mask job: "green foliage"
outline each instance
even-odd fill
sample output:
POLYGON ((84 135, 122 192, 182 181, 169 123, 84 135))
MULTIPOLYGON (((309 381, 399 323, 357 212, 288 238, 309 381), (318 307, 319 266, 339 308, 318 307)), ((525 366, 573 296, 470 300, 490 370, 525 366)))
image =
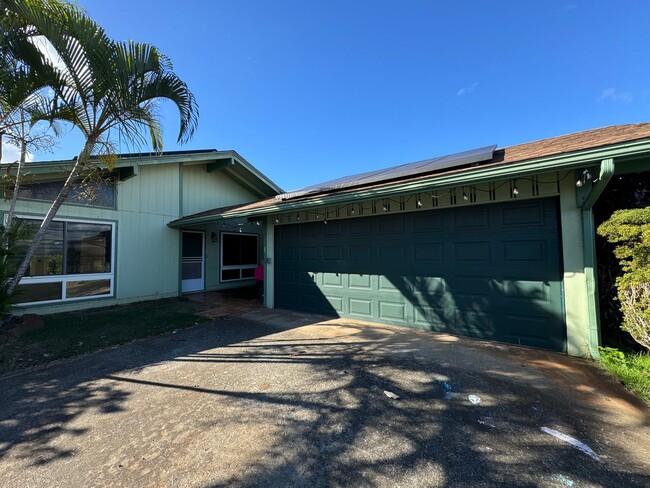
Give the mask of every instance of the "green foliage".
POLYGON ((599 347, 600 354, 603 359, 608 361, 612 363, 621 364, 625 362, 625 354, 617 348, 609 347, 599 347))
POLYGON ((610 242, 616 244, 615 256, 621 260, 621 264, 624 274, 616 281, 619 289, 628 287, 633 284, 650 282, 650 207, 646 208, 619 210, 613 213, 610 219, 599 226, 598 233, 603 236, 610 242))
POLYGON ((598 227, 598 233, 603 236, 610 242, 615 244, 614 254, 620 261, 623 274, 617 278, 616 285, 623 315, 622 329, 627 331, 637 342, 650 350, 650 206, 649 208, 621 210, 614 212, 611 218, 598 227))
POLYGON ((624 353, 615 348, 605 347, 600 349, 601 364, 609 370, 611 374, 621 381, 622 384, 646 401, 650 401, 650 355, 646 353, 644 354, 624 353))
POLYGON ((9 281, 14 275, 20 261, 19 260, 24 252, 23 242, 30 239, 33 234, 33 229, 16 218, 12 223, 10 228, 0 225, 0 316, 6 314, 9 310, 11 306, 11 297, 7 290, 9 281))

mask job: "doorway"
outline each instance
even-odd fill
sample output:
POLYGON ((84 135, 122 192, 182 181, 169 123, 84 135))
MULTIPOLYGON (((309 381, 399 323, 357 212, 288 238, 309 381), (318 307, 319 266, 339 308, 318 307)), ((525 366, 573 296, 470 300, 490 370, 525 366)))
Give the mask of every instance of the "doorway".
POLYGON ((182 292, 186 292, 201 291, 205 289, 204 262, 205 236, 204 231, 182 231, 182 247, 181 270, 181 288, 182 292))

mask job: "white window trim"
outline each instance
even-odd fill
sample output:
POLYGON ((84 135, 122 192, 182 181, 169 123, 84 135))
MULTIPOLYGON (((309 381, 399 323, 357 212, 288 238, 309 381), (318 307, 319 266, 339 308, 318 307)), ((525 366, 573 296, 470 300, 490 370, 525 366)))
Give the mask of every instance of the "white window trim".
POLYGON ((256 269, 259 265, 259 234, 251 233, 227 232, 220 232, 220 267, 219 276, 220 282, 230 282, 250 280, 255 279, 252 277, 241 277, 241 270, 248 269, 256 269), (233 265, 223 266, 223 254, 224 248, 223 237, 224 235, 247 236, 252 236, 256 237, 257 261, 255 265, 233 265), (239 278, 223 280, 222 276, 222 271, 227 270, 232 270, 234 269, 240 270, 239 278))
MULTIPOLYGON (((61 283, 61 299, 16 303, 15 307, 22 307, 78 301, 113 298, 115 293, 115 277, 116 263, 115 259, 116 253, 116 223, 111 221, 93 220, 61 217, 53 219, 53 221, 107 225, 111 225, 111 273, 69 274, 28 277, 23 277, 18 284, 57 283, 61 283), (81 297, 67 298, 67 283, 71 281, 86 281, 105 280, 110 279, 109 294, 81 297)), ((24 214, 17 214, 14 218, 34 220, 42 220, 44 216, 39 216, 24 214)), ((8 216, 4 214, 4 222, 6 226, 8 216)))

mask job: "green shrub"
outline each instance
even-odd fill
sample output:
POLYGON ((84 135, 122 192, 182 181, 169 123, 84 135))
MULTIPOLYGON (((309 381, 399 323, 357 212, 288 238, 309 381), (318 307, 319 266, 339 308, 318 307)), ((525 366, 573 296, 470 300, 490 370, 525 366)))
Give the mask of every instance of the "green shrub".
POLYGON ((640 344, 650 350, 650 208, 621 210, 613 213, 611 218, 598 227, 598 233, 616 245, 614 252, 615 256, 619 258, 623 273, 616 281, 617 293, 624 319, 621 328, 626 331, 640 344))
POLYGON ((5 315, 10 309, 12 300, 12 296, 7 293, 7 286, 10 280, 14 275, 24 252, 24 247, 21 243, 33 236, 34 230, 18 219, 14 219, 10 228, 0 225, 0 317, 5 315))

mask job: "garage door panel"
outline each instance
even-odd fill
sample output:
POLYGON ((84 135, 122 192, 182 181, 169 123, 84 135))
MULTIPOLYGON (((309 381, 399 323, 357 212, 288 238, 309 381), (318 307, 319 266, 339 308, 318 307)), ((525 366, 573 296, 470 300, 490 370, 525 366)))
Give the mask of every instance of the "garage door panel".
POLYGON ((449 294, 453 297, 489 297, 493 295, 494 287, 491 276, 462 276, 456 275, 449 281, 449 294))
POLYGON ((349 223, 349 234, 352 236, 370 236, 372 233, 372 224, 371 220, 367 219, 363 219, 351 219, 349 223))
POLYGON ((378 233, 384 235, 394 235, 396 234, 400 236, 404 234, 404 219, 402 215, 394 215, 392 216, 387 216, 377 220, 378 227, 377 230, 378 233))
POLYGON ((548 301, 550 293, 550 286, 548 283, 541 281, 532 281, 512 279, 507 279, 502 281, 503 291, 505 297, 517 300, 522 300, 527 303, 531 300, 542 301, 548 301))
POLYGON ((439 233, 443 227, 443 214, 436 214, 426 213, 424 214, 415 214, 412 218, 412 230, 416 235, 420 233, 439 233))
POLYGON ((280 259, 285 262, 294 261, 296 261, 297 255, 297 249, 293 247, 283 247, 279 250, 280 254, 280 259))
POLYGON ((344 285, 343 280, 343 275, 340 273, 334 273, 322 272, 322 283, 324 287, 335 288, 343 288, 344 285))
POLYGON ((316 225, 310 224, 312 225, 297 226, 299 230, 299 236, 302 238, 316 237, 318 234, 318 228, 316 225))
POLYGON ((309 261, 318 261, 318 247, 301 247, 298 252, 300 261, 302 262, 309 261))
POLYGON ((325 300, 328 306, 334 311, 341 316, 344 312, 344 298, 339 296, 334 296, 326 295, 325 300))
POLYGON ((442 243, 438 242, 427 242, 425 243, 417 243, 413 245, 413 257, 414 261, 429 261, 442 261, 444 258, 444 247, 442 243))
POLYGON ((408 278, 411 284, 411 288, 413 293, 416 298, 423 297, 438 299, 444 296, 446 289, 445 280, 439 276, 417 276, 408 278))
POLYGON ((490 242, 486 241, 479 241, 477 242, 457 242, 453 244, 454 254, 454 261, 462 263, 470 262, 475 263, 482 262, 486 263, 490 261, 491 254, 490 247, 490 242))
POLYGON ((423 328, 429 330, 434 330, 440 332, 447 330, 447 321, 446 313, 444 308, 429 306, 422 304, 414 306, 414 322, 419 328, 423 328))
POLYGON ((532 203, 524 203, 499 209, 500 218, 499 220, 501 225, 506 228, 522 228, 529 229, 532 227, 542 227, 546 225, 545 215, 543 207, 534 202, 532 203))
POLYGON ((473 206, 470 207, 458 209, 452 214, 452 230, 455 232, 461 232, 483 230, 487 230, 489 227, 489 209, 484 206, 473 206))
POLYGON ((562 296, 562 267, 559 242, 557 200, 531 200, 448 209, 417 211, 403 214, 367 216, 336 221, 293 224, 276 227, 276 306, 447 332, 566 351, 566 341, 562 296), (308 229, 287 231, 291 227, 308 229))
POLYGON ((317 278, 317 274, 314 272, 301 271, 296 272, 297 279, 297 283, 302 286, 307 287, 314 286, 314 282, 315 282, 317 278))
POLYGON ((548 253, 546 252, 547 242, 544 240, 521 240, 519 241, 506 241, 502 243, 503 251, 503 258, 506 263, 512 263, 517 266, 521 266, 526 262, 546 263, 548 253))
POLYGON ((349 289, 356 289, 365 291, 369 291, 372 289, 371 282, 371 276, 367 274, 348 274, 349 289))
POLYGON ((405 244, 380 244, 378 247, 378 256, 379 260, 384 261, 396 261, 403 262, 405 258, 405 244))
POLYGON ((345 258, 344 246, 323 246, 323 260, 327 262, 328 261, 343 261, 345 258))
POLYGON ((282 270, 278 272, 278 283, 284 287, 291 286, 297 284, 297 276, 295 271, 286 270, 282 270))
POLYGON ((364 318, 369 319, 373 319, 373 303, 372 299, 354 298, 350 298, 348 307, 350 315, 364 318))
POLYGON ((486 339, 495 339, 495 333, 492 314, 479 311, 456 309, 453 316, 454 320, 450 328, 453 333, 486 339))
POLYGON ((378 303, 378 316, 379 320, 389 323, 393 323, 396 321, 401 323, 407 321, 406 308, 406 303, 397 301, 395 302, 379 298, 378 303))
POLYGON ((546 318, 528 315, 510 313, 504 315, 506 329, 503 333, 504 337, 510 342, 522 345, 537 347, 556 349, 556 342, 553 338, 557 335, 548 334, 549 330, 554 328, 553 322, 546 318))
POLYGON ((373 249, 371 245, 351 245, 349 248, 349 260, 353 262, 362 263, 367 263, 372 261, 373 249))
POLYGON ((385 276, 378 276, 378 291, 383 292, 400 292, 400 288, 403 288, 406 282, 403 277, 392 278, 385 276))
POLYGON ((340 220, 335 220, 333 221, 328 221, 328 223, 323 225, 322 230, 323 236, 332 237, 340 236, 344 235, 344 221, 340 220))

